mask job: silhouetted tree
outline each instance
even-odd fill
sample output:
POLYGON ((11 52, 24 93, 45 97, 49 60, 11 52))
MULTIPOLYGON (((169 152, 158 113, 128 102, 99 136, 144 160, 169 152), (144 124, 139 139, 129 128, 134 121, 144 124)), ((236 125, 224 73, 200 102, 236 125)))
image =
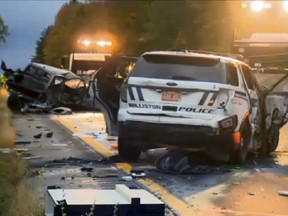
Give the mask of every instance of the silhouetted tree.
POLYGON ((32 61, 40 63, 45 63, 45 54, 44 49, 47 37, 49 32, 52 28, 52 26, 49 26, 43 30, 41 34, 40 38, 36 43, 36 51, 35 56, 32 57, 32 61))
POLYGON ((6 38, 8 35, 8 27, 9 26, 5 25, 4 21, 1 16, 0 14, 0 44, 3 43, 5 43, 6 39, 6 38))

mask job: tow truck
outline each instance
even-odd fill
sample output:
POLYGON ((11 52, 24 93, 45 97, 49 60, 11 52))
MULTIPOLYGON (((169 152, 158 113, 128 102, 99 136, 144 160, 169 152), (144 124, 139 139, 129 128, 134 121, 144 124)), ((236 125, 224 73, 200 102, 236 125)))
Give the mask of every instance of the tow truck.
POLYGON ((73 52, 68 56, 64 56, 62 59, 62 68, 66 69, 81 77, 88 77, 92 75, 104 64, 106 58, 111 56, 111 54, 109 53, 91 53, 73 52))
POLYGON ((264 123, 267 133, 263 134, 265 144, 263 150, 264 153, 269 153, 277 149, 280 132, 280 128, 284 125, 287 120, 288 104, 287 100, 278 100, 279 98, 288 96, 288 77, 287 73, 288 69, 288 29, 286 24, 286 20, 288 15, 288 1, 242 1, 240 11, 237 15, 237 21, 235 25, 234 38, 231 47, 231 53, 242 55, 245 62, 249 64, 252 69, 253 75, 260 85, 261 97, 266 99, 263 103, 263 111, 267 116, 264 123), (281 118, 279 113, 286 113, 286 118, 281 118), (273 102, 270 100, 276 100, 273 102), (275 103, 278 105, 275 107, 275 103))

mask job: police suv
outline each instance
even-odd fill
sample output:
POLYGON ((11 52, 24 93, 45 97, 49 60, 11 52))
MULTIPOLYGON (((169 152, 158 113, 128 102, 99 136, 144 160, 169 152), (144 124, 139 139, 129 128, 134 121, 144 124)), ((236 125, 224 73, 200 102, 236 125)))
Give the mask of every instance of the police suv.
MULTIPOLYGON (((184 151, 201 151, 212 157, 224 156, 231 161, 239 163, 244 162, 248 151, 256 151, 263 147, 262 142, 267 130, 264 116, 266 99, 254 77, 249 66, 236 58, 215 54, 196 52, 158 51, 160 52, 145 52, 134 65, 128 63, 121 69, 114 60, 114 70, 111 64, 103 67, 97 74, 97 106, 103 111, 109 135, 118 135, 118 150, 121 157, 127 160, 138 160, 142 151, 153 148, 163 147, 180 149, 184 151), (119 74, 126 79, 121 80, 119 74)), ((287 113, 281 113, 283 118, 281 124, 284 125, 283 117, 287 117, 287 113)), ((287 102, 288 95, 284 95, 282 100, 287 102)))

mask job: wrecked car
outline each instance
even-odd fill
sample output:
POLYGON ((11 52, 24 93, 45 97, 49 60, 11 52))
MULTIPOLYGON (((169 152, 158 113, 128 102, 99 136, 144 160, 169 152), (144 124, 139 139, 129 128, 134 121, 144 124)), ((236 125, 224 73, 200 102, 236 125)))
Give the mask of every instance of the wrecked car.
POLYGON ((194 151, 203 152, 213 158, 240 163, 244 162, 248 152, 261 151, 271 152, 275 150, 278 144, 279 130, 287 121, 287 105, 288 95, 281 87, 282 83, 287 82, 288 73, 282 70, 283 76, 273 84, 269 90, 263 91, 263 85, 261 81, 256 79, 250 67, 245 63, 234 58, 215 54, 191 52, 175 52, 165 51, 143 53, 125 80, 114 82, 109 81, 115 77, 115 70, 109 70, 109 74, 104 70, 99 70, 97 74, 97 90, 96 98, 98 107, 104 114, 108 133, 113 136, 118 135, 118 150, 121 157, 130 161, 138 160, 141 152, 153 148, 167 147, 169 149, 176 149, 189 152, 194 151))
MULTIPOLYGON (((2 64, 2 69, 9 75, 7 84, 10 94, 8 101, 8 105, 10 109, 18 111, 37 110, 43 112, 49 112, 55 108, 64 107, 58 111, 61 113, 65 111, 64 106, 76 110, 89 110, 93 111, 97 110, 94 101, 96 88, 94 84, 96 81, 94 75, 88 80, 78 76, 69 71, 42 64, 32 62, 23 70, 19 70, 14 71, 11 69, 7 68, 6 64, 2 64)), ((114 56, 114 57, 107 58, 105 62, 103 62, 103 66, 111 64, 113 58, 119 59, 119 70, 132 62, 135 62, 137 58, 133 57, 114 56)))

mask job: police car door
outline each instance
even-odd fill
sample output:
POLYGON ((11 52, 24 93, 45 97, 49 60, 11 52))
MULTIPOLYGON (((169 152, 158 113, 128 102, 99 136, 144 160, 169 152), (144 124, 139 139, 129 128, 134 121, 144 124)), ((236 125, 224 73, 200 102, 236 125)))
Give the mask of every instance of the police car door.
POLYGON ((273 68, 275 69, 266 69, 262 70, 262 73, 255 73, 257 80, 265 93, 265 114, 266 118, 265 120, 266 124, 266 128, 268 135, 273 130, 278 133, 281 127, 287 123, 288 119, 288 69, 279 69, 273 68))
POLYGON ((117 118, 119 107, 120 93, 121 87, 123 82, 126 77, 125 70, 131 63, 137 60, 133 58, 117 57, 108 57, 105 62, 101 69, 97 72, 93 78, 96 81, 92 83, 91 87, 93 92, 94 102, 94 106, 99 109, 100 109, 104 116, 106 125, 106 130, 109 135, 114 136, 118 135, 118 127, 117 118))
POLYGON ((245 79, 249 94, 250 98, 251 106, 251 112, 250 121, 252 126, 253 134, 259 132, 260 134, 261 115, 260 105, 259 96, 252 76, 250 67, 246 65, 242 64, 241 63, 241 68, 245 79))

